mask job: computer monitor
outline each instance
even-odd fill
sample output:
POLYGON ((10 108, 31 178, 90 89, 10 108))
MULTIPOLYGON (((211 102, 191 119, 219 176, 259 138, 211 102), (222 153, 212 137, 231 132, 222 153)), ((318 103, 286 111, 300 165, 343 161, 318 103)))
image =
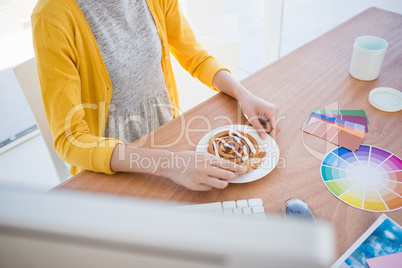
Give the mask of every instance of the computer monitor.
POLYGON ((328 267, 334 259, 334 238, 332 229, 328 224, 284 219, 278 216, 272 216, 264 220, 197 214, 170 209, 169 203, 164 203, 106 195, 56 191, 44 194, 2 189, 0 193, 0 267, 70 267, 186 267, 328 267))

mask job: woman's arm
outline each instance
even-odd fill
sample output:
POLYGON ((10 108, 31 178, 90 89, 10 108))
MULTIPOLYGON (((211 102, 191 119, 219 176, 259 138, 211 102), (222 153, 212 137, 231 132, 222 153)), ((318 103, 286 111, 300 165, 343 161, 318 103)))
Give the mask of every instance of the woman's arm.
POLYGON ((239 101, 243 112, 250 122, 257 130, 262 138, 265 139, 265 131, 258 119, 263 115, 270 121, 272 131, 268 131, 271 136, 275 136, 279 131, 275 120, 278 112, 277 106, 253 95, 237 81, 233 78, 224 65, 205 51, 196 40, 195 36, 187 21, 181 12, 179 7, 178 0, 166 0, 165 20, 166 28, 170 51, 175 57, 184 69, 188 71, 193 77, 197 77, 200 81, 211 88, 219 90, 235 98, 239 101))
POLYGON ((198 80, 212 89, 215 89, 212 84, 213 79, 216 73, 221 70, 228 70, 222 63, 207 52, 197 41, 193 31, 192 31, 188 22, 182 13, 179 7, 179 0, 164 0, 164 11, 165 15, 164 22, 165 22, 167 39, 169 44, 169 50, 179 63, 192 77, 196 77, 198 80))
POLYGON ((176 183, 185 187, 191 190, 206 191, 215 188, 223 189, 228 185, 228 181, 236 177, 235 173, 245 174, 245 170, 236 164, 227 160, 222 159, 207 153, 201 153, 192 151, 170 152, 165 150, 137 148, 121 145, 116 146, 112 154, 110 165, 111 170, 115 171, 145 173, 153 174, 169 178, 176 183))
MULTIPOLYGON (((101 80, 97 80, 97 84, 90 83, 79 72, 80 67, 79 62, 85 62, 85 58, 80 57, 74 39, 74 24, 71 20, 71 14, 64 11, 65 7, 57 2, 49 1, 44 8, 42 1, 32 16, 33 43, 35 52, 45 113, 53 138, 56 151, 63 160, 74 167, 73 174, 78 169, 91 170, 97 172, 112 173, 109 167, 110 158, 116 144, 122 144, 122 142, 116 139, 101 137, 103 130, 99 121, 87 120, 89 114, 101 114, 106 102, 102 99, 97 97, 87 98, 87 102, 83 100, 82 84, 91 84, 91 87, 104 86, 101 80)), ((91 94, 98 97, 101 94, 91 94)), ((84 69, 83 73, 88 76, 84 69)))
POLYGON ((213 82, 213 86, 217 89, 234 98, 239 102, 242 111, 251 124, 257 131, 262 139, 265 139, 266 131, 260 122, 259 118, 264 115, 269 121, 271 126, 269 133, 273 138, 277 135, 280 130, 277 124, 276 120, 278 112, 278 108, 276 105, 262 99, 254 95, 249 91, 235 79, 233 77, 229 72, 225 70, 220 70, 214 77, 213 82))

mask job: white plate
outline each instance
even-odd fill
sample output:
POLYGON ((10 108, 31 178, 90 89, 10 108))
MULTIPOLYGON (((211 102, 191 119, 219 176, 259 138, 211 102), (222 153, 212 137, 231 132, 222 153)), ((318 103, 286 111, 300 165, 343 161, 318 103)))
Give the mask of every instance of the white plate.
POLYGON ((231 130, 238 130, 247 133, 253 137, 257 142, 260 148, 267 153, 258 169, 251 170, 245 174, 241 175, 237 175, 237 178, 228 182, 233 183, 245 183, 254 181, 259 179, 267 175, 274 169, 278 162, 279 158, 279 149, 277 144, 271 136, 267 135, 265 139, 266 140, 262 140, 255 129, 251 126, 239 125, 227 125, 213 130, 205 135, 199 142, 196 148, 196 152, 207 152, 209 139, 216 134, 223 131, 231 130))

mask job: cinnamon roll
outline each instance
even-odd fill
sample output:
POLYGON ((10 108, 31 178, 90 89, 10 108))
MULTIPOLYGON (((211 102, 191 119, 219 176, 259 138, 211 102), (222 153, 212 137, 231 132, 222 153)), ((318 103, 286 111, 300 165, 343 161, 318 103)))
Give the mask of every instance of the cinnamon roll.
POLYGON ((240 165, 247 171, 251 169, 255 169, 259 167, 263 161, 263 156, 265 158, 266 152, 261 151, 257 142, 252 136, 246 133, 236 130, 232 131, 230 130, 228 131, 223 131, 215 135, 209 140, 208 151, 209 153, 221 158, 226 159, 240 165))

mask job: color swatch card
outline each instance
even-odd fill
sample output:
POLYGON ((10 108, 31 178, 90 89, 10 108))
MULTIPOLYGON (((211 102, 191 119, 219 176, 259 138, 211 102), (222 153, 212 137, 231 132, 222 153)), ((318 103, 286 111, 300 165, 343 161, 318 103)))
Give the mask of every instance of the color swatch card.
MULTIPOLYGON (((369 124, 369 122, 366 115, 364 110, 327 110, 323 109, 325 110, 314 110, 312 111, 318 113, 323 114, 327 114, 332 116, 335 115, 340 115, 341 117, 340 119, 346 120, 347 119, 342 117, 345 116, 356 116, 365 117, 366 119, 366 123, 369 124)), ((348 119, 347 121, 349 121, 348 119)))
POLYGON ((328 153, 324 159, 321 166, 321 175, 325 184, 331 193, 344 202, 354 207, 369 211, 388 211, 400 209, 402 206, 402 160, 397 156, 383 149, 377 147, 366 145, 361 145, 357 151, 353 152, 341 147, 335 149, 328 153))
POLYGON ((365 127, 365 131, 367 134, 368 130, 368 122, 366 117, 364 116, 359 116, 345 115, 329 114, 325 113, 322 115, 324 115, 347 121, 350 122, 359 124, 364 126, 365 127))
POLYGON ((322 120, 340 127, 346 129, 362 134, 366 133, 365 132, 366 126, 364 125, 353 122, 347 121, 334 117, 333 117, 326 115, 313 112, 310 116, 310 118, 307 123, 307 125, 312 116, 322 120))
POLYGON ((303 129, 303 131, 316 136, 332 143, 346 148, 352 151, 357 150, 364 140, 364 134, 353 131, 339 126, 334 124, 333 122, 329 122, 313 116, 309 120, 307 124, 303 129))

